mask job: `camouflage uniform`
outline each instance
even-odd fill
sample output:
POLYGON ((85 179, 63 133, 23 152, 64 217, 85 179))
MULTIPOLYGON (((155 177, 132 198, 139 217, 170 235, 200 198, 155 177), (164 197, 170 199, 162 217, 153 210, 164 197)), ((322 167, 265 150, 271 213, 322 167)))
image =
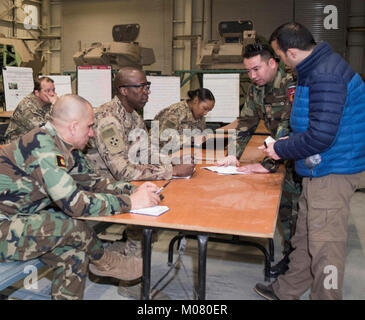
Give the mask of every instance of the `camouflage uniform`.
MULTIPOLYGON (((94 138, 90 139, 91 146, 87 151, 86 156, 93 169, 101 175, 119 180, 129 181, 134 180, 146 180, 171 179, 172 175, 172 165, 148 164, 132 164, 128 158, 128 152, 134 146, 134 142, 127 141, 131 130, 137 129, 144 130, 148 137, 148 131, 143 120, 139 114, 135 111, 131 113, 127 112, 116 95, 113 100, 101 106, 95 110, 94 138)), ((139 257, 142 255, 142 232, 143 228, 134 226, 128 226, 125 233, 128 240, 123 253, 126 255, 135 255, 139 257)), ((153 234, 153 241, 155 241, 157 236, 156 231, 153 234)))
POLYGON ((95 110, 94 138, 90 140, 92 145, 87 151, 86 155, 93 168, 99 173, 106 176, 111 176, 118 180, 123 180, 127 181, 136 180, 159 180, 170 179, 172 176, 172 165, 148 164, 148 160, 144 159, 146 164, 134 164, 129 161, 128 154, 130 150, 137 142, 128 141, 129 135, 132 130, 137 129, 144 130, 148 137, 148 132, 143 120, 136 111, 129 113, 125 109, 116 95, 113 100, 101 106, 95 110))
MULTIPOLYGON (((162 110, 156 115, 154 119, 159 121, 159 136, 161 137, 165 129, 176 129, 181 137, 184 129, 198 129, 202 132, 206 129, 205 117, 201 117, 200 119, 195 119, 191 110, 189 106, 185 100, 180 102, 172 105, 162 110)), ((159 145, 161 149, 168 141, 160 141, 159 145)))
POLYGON ((0 150, 0 261, 25 260, 40 257, 42 261, 54 269, 52 287, 52 298, 57 299, 82 299, 89 260, 99 260, 103 255, 103 246, 86 222, 73 218, 83 216, 108 216, 118 212, 130 211, 130 200, 129 195, 134 188, 128 183, 114 183, 93 173, 82 153, 61 140, 52 125, 48 122, 44 127, 36 128, 16 141, 0 150), (60 209, 46 210, 52 205, 60 209))
POLYGON ((6 143, 9 143, 16 139, 25 134, 37 126, 46 123, 49 119, 49 115, 51 108, 51 104, 49 103, 43 106, 43 103, 38 97, 31 93, 20 101, 13 114, 11 118, 7 129, 5 135, 5 139, 6 143))
MULTIPOLYGON (((286 73, 283 69, 279 68, 273 82, 269 83, 264 86, 259 86, 251 84, 238 120, 237 129, 236 152, 236 157, 239 159, 251 137, 254 133, 258 125, 260 120, 264 120, 266 127, 275 140, 288 135, 290 131, 289 121, 291 109, 292 97, 288 91, 288 86, 295 84, 295 82, 292 75, 286 73)), ((297 214, 297 204, 301 189, 301 182, 299 177, 295 174, 292 161, 285 161, 286 173, 279 213, 281 222, 283 226, 284 238, 287 247, 287 244, 294 232, 297 214)), ((262 164, 266 167, 265 162, 270 159, 265 159, 262 164)))

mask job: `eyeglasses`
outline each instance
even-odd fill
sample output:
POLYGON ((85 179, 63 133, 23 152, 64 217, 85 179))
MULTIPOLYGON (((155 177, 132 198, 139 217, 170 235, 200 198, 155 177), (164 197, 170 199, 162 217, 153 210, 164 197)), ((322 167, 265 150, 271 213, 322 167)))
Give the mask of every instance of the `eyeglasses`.
POLYGON ((151 85, 151 82, 147 81, 146 83, 142 83, 137 85, 129 84, 131 85, 122 85, 118 87, 120 88, 122 87, 127 88, 142 88, 142 90, 146 90, 145 89, 149 90, 151 85))

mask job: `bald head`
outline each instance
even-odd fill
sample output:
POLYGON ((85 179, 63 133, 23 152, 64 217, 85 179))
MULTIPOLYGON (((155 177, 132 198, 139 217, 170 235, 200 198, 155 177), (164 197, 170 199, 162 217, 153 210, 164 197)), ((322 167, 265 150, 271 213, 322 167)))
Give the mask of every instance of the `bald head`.
POLYGON ((55 128, 58 134, 62 137, 64 141, 78 149, 83 149, 86 145, 89 139, 93 134, 94 115, 93 110, 89 102, 83 98, 79 96, 71 94, 67 94, 60 97, 55 104, 51 112, 51 122, 55 128))
POLYGON ((67 94, 60 97, 52 108, 51 115, 52 122, 63 122, 78 121, 85 117, 86 114, 92 112, 92 108, 89 102, 85 99, 77 95, 71 94, 67 94))

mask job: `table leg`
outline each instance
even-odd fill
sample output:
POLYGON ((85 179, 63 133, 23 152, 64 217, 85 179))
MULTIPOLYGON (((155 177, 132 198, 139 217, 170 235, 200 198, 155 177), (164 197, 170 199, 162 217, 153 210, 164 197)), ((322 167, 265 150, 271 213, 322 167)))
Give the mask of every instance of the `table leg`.
POLYGON ((198 268, 198 300, 205 300, 206 282, 206 268, 207 250, 208 236, 204 235, 199 235, 197 236, 198 244, 199 257, 198 268))
POLYGON ((141 300, 149 300, 150 298, 151 275, 151 257, 152 229, 144 228, 143 233, 143 268, 142 285, 141 300))

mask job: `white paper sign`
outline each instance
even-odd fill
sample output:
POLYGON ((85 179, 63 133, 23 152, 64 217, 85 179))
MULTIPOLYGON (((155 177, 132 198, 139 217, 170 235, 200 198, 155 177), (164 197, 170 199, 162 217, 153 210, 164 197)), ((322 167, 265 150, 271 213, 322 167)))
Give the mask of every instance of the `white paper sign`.
POLYGON ((150 81, 151 83, 149 99, 144 108, 143 114, 144 116, 144 120, 152 120, 156 116, 158 112, 167 107, 171 105, 180 101, 180 77, 160 76, 147 76, 147 81, 150 81))
MULTIPOLYGON (((47 77, 51 78, 54 82, 56 94, 59 96, 66 94, 72 94, 71 79, 72 78, 68 75, 44 75, 47 77)), ((38 77, 40 78, 44 76, 42 75, 38 77)))
POLYGON ((89 101, 94 108, 98 107, 103 104, 111 100, 112 99, 111 66, 106 66, 97 65, 93 66, 77 66, 77 89, 78 95, 84 98, 89 101))
POLYGON ((33 72, 32 68, 22 67, 15 67, 7 66, 3 68, 3 81, 5 97, 6 110, 9 111, 15 110, 19 102, 25 97, 33 91, 34 87, 33 72))
POLYGON ((209 89, 213 94, 215 98, 215 105, 212 111, 209 112, 206 117, 206 122, 224 122, 228 123, 234 121, 239 115, 239 101, 240 89, 239 85, 240 79, 240 75, 237 73, 233 74, 203 74, 203 87, 209 89))

